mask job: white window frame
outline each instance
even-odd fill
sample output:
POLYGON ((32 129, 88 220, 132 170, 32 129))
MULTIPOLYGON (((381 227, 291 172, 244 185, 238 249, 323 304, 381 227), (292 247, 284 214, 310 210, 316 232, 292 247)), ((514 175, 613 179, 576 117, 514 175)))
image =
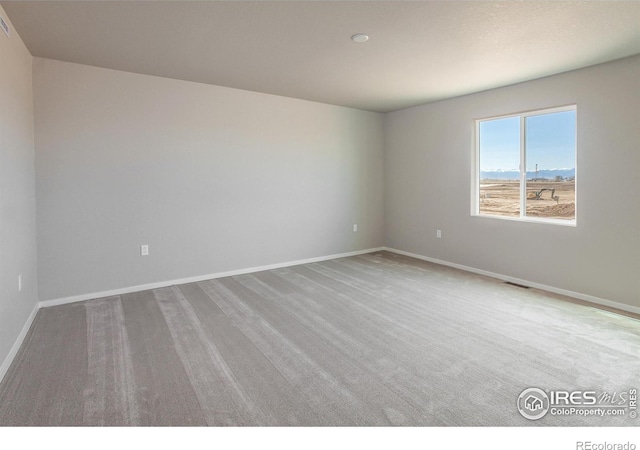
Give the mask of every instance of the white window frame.
POLYGON ((578 151, 577 128, 577 104, 528 111, 504 115, 481 118, 474 121, 474 145, 471 183, 472 187, 471 215, 476 217, 517 221, 543 223, 576 227, 577 223, 578 191, 578 178, 577 155, 578 151), (570 220, 564 219, 544 218, 526 215, 526 137, 525 122, 526 118, 536 116, 561 112, 574 111, 576 115, 576 131, 574 156, 575 178, 575 211, 574 219, 570 220), (479 135, 481 122, 508 118, 519 117, 520 121, 520 217, 480 214, 480 144, 479 135))

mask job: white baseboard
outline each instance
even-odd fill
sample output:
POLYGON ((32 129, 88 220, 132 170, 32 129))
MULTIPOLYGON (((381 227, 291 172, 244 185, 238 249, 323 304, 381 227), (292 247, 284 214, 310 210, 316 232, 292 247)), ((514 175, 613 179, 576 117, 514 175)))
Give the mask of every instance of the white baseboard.
MULTIPOLYGON (((140 285, 55 299, 41 301, 37 307, 42 308, 88 300, 171 286, 231 276, 246 274, 268 270, 359 255, 383 250, 458 269, 551 292, 585 301, 593 304, 605 306, 640 315, 640 307, 612 301, 589 295, 559 288, 464 265, 450 262, 410 252, 388 247, 377 247, 368 249, 287 262, 222 272, 140 285)), ((23 333, 26 334, 28 327, 35 316, 35 311, 30 318, 23 333)), ((6 359, 0 371, 2 375, 5 370, 6 359)), ((20 342, 25 337, 21 335, 20 342)))
POLYGON ((286 267, 323 261, 370 253, 383 250, 383 247, 377 247, 368 249, 343 253, 281 263, 222 272, 191 277, 158 282, 105 291, 90 293, 67 297, 40 301, 39 306, 43 308, 99 298, 113 296, 176 285, 190 283, 219 278, 252 273, 286 267))
POLYGON ((609 307, 636 314, 640 314, 640 307, 612 301, 589 295, 529 281, 472 267, 446 261, 388 247, 384 247, 384 250, 406 256, 470 272, 530 287, 578 299, 590 303, 609 307))
POLYGON ((0 367, 0 382, 2 381, 19 350, 34 320, 39 309, 39 302, 34 307, 23 327, 14 344, 0 367))

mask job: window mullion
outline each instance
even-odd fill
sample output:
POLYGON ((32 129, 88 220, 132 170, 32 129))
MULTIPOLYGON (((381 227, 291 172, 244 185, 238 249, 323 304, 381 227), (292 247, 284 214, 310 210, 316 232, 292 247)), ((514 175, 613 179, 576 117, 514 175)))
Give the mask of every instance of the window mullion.
POLYGON ((525 117, 523 114, 520 118, 520 216, 521 218, 525 217, 526 207, 526 153, 525 144, 526 140, 525 117))

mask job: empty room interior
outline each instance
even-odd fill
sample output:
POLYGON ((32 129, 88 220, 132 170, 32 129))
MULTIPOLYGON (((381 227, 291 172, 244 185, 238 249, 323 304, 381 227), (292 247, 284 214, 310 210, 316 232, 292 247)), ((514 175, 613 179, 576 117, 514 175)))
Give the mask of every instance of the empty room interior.
POLYGON ((638 426, 636 395, 640 378, 640 2, 279 1, 90 1, 0 1, 0 426, 25 426, 638 426))

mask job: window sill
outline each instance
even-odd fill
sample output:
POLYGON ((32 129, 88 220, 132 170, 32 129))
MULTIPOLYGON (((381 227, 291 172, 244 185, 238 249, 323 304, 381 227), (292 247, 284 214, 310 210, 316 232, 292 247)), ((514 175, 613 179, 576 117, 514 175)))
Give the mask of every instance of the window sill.
POLYGON ((526 217, 515 217, 494 215, 480 214, 472 214, 471 216, 476 218, 489 219, 496 219, 509 221, 514 222, 523 222, 554 225, 569 227, 577 227, 576 219, 571 220, 551 219, 544 218, 526 217))

